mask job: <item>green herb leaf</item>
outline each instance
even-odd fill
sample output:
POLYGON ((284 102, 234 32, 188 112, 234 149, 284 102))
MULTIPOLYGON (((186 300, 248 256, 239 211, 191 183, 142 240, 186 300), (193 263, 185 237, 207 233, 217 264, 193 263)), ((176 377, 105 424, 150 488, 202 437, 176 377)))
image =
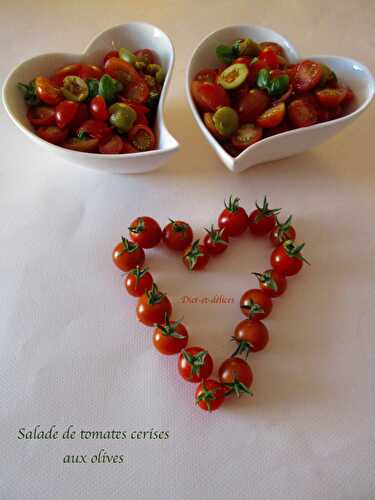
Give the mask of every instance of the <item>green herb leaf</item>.
POLYGON ((104 98, 107 103, 111 103, 115 100, 117 93, 121 91, 123 87, 120 82, 112 78, 108 74, 104 74, 99 81, 98 92, 104 98))
POLYGON ((36 93, 36 91, 35 80, 31 80, 28 84, 21 83, 21 82, 17 84, 18 89, 24 94, 24 99, 27 104, 31 106, 32 106, 36 105, 40 103, 40 101, 36 93))
POLYGON ((257 86, 260 88, 268 90, 269 87, 271 82, 270 75, 269 71, 267 69, 263 68, 258 73, 257 82, 257 86))
POLYGON ((288 89, 289 83, 289 79, 288 75, 281 75, 271 80, 268 90, 269 94, 273 97, 275 96, 282 95, 288 89))
POLYGON ((231 64, 236 57, 236 53, 237 53, 236 49, 234 50, 233 51, 233 46, 219 45, 216 49, 216 54, 219 60, 226 64, 231 64))
POLYGON ((87 87, 88 85, 89 92, 88 96, 86 100, 89 101, 93 98, 98 95, 99 91, 99 81, 95 79, 87 79, 86 81, 87 87))

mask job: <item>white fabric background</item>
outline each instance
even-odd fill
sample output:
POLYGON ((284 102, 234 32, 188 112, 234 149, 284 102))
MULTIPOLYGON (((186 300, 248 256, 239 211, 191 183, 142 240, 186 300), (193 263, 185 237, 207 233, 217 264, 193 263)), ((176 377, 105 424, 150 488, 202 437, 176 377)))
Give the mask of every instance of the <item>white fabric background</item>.
MULTIPOLYGON (((373 1, 296 2, 199 2, 82 2, 71 4, 41 0, 2 3, 0 72, 2 79, 17 62, 42 51, 80 51, 96 32, 122 21, 142 19, 157 24, 170 35, 175 44, 177 61, 166 111, 167 122, 183 148, 163 170, 147 176, 113 176, 77 168, 36 147, 11 124, 1 106, 0 257, 1 286, 0 305, 0 498, 9 500, 32 499, 152 499, 171 500, 204 499, 371 500, 375 498, 375 419, 374 378, 375 374, 374 169, 373 157, 374 107, 340 135, 315 150, 294 158, 255 167, 239 176, 231 175, 219 162, 193 122, 183 91, 184 71, 192 49, 205 34, 223 24, 246 22, 267 25, 288 36, 303 53, 330 53, 353 56, 375 70, 373 33, 375 14, 373 1), (255 398, 228 404, 212 416, 193 408, 193 388, 176 376, 175 358, 164 359, 153 350, 149 332, 135 321, 133 301, 122 290, 121 275, 111 263, 111 249, 134 216, 149 213, 165 223, 168 217, 188 219, 196 230, 216 220, 224 197, 232 193, 239 195, 247 209, 266 192, 274 204, 294 214, 299 237, 307 242, 306 253, 313 265, 291 281, 287 295, 277 302, 268 324, 272 338, 268 349, 250 358, 255 375, 255 398), (83 442, 17 441, 18 427, 56 424, 60 430, 73 423, 76 429, 170 430, 171 438, 165 441, 83 442), (96 453, 100 448, 127 456, 125 465, 62 465, 65 453, 96 453)), ((151 251, 149 263, 161 287, 176 301, 182 294, 211 295, 218 293, 236 298, 254 282, 248 273, 267 267, 269 244, 246 237, 228 249, 227 257, 214 261, 205 274, 189 275, 176 258, 161 250, 151 251)), ((194 343, 204 344, 218 360, 231 352, 228 338, 240 316, 237 305, 198 306, 177 303, 175 316, 184 315, 194 343)))

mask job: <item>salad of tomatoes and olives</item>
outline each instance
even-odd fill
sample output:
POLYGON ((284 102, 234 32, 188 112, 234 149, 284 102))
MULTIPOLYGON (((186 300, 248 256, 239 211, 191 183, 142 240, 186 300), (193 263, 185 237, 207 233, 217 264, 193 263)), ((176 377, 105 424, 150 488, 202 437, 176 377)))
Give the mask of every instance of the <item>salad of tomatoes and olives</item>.
POLYGON ((263 138, 294 129, 332 120, 344 115, 354 96, 350 88, 338 82, 336 74, 328 65, 305 59, 291 65, 282 46, 274 42, 256 42, 248 38, 235 41, 231 46, 219 45, 216 49, 216 54, 222 65, 217 68, 204 68, 197 73, 191 84, 192 97, 208 130, 223 146, 230 155, 235 156, 248 147, 263 138))
POLYGON ((150 49, 144 49, 133 52, 125 48, 109 51, 100 67, 92 64, 74 63, 58 69, 48 77, 40 75, 27 83, 19 83, 18 87, 23 93, 28 108, 27 117, 39 137, 49 142, 72 150, 89 153, 116 154, 136 153, 156 149, 156 140, 153 128, 159 99, 165 76, 156 54, 150 49))

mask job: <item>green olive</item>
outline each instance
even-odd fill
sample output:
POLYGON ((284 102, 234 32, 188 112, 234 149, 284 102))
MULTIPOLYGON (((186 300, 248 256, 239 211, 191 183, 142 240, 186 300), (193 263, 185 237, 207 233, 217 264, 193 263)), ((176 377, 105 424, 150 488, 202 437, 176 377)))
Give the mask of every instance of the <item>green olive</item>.
POLYGON ((121 109, 127 109, 129 106, 126 104, 121 102, 117 102, 113 104, 108 108, 109 114, 112 114, 116 112, 121 109))
POLYGON ((119 55, 120 59, 121 59, 133 65, 134 65, 137 59, 135 55, 129 50, 125 48, 120 48, 119 51, 119 55))
POLYGON ((89 88, 84 80, 77 76, 66 76, 63 81, 63 85, 62 92, 64 96, 67 100, 78 101, 78 102, 83 101, 88 97, 89 93, 89 88))
POLYGON ((239 63, 235 63, 228 67, 219 75, 218 79, 218 83, 225 89, 234 89, 238 87, 245 81, 247 77, 249 72, 248 68, 246 64, 239 63))
POLYGON ((214 114, 212 118, 213 122, 215 126, 218 131, 222 136, 227 137, 231 135, 236 132, 239 126, 239 118, 237 112, 232 108, 227 106, 223 106, 218 109, 214 114))
POLYGON ((122 106, 117 108, 117 110, 111 114, 109 120, 112 125, 125 132, 129 131, 133 126, 134 123, 137 118, 137 114, 135 110, 131 107, 125 104, 122 106))
POLYGON ((144 78, 145 81, 149 88, 155 88, 156 84, 156 81, 154 77, 149 75, 145 75, 144 78))
POLYGON ((137 59, 134 64, 136 69, 140 71, 144 71, 146 69, 147 65, 145 62, 139 59, 137 59))
POLYGON ((234 45, 236 48, 240 56, 248 56, 253 57, 257 56, 260 52, 261 50, 259 46, 256 42, 249 38, 238 40, 237 40, 234 45))
POLYGON ((161 66, 158 64, 148 64, 146 70, 146 72, 150 75, 156 75, 156 74, 160 69, 161 71, 161 66))
POLYGON ((158 83, 161 84, 164 82, 165 76, 164 70, 161 68, 159 69, 155 75, 155 78, 158 83))

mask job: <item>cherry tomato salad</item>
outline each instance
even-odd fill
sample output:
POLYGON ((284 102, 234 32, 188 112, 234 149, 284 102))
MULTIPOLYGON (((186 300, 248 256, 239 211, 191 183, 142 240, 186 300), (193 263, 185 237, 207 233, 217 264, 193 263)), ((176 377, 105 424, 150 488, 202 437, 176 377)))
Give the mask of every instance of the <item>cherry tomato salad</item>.
POLYGON ((153 128, 158 104, 165 76, 164 71, 155 52, 150 49, 144 49, 133 52, 125 48, 108 52, 105 57, 101 66, 90 64, 73 63, 58 69, 48 77, 40 75, 27 83, 19 83, 18 87, 22 92, 28 108, 27 116, 37 135, 48 142, 76 151, 90 153, 115 154, 127 154, 153 150, 157 146, 153 128))
POLYGON ((295 243, 296 235, 291 215, 284 221, 279 220, 280 208, 271 208, 266 197, 249 214, 240 206, 238 197, 230 196, 217 220, 217 228, 212 225, 205 229, 206 233, 202 243, 195 238, 191 227, 186 221, 170 219, 163 229, 156 220, 149 216, 141 216, 134 219, 128 227, 129 239, 123 237, 112 251, 113 263, 125 273, 124 286, 128 293, 137 299, 136 314, 140 323, 152 328, 152 344, 161 355, 178 355, 176 372, 186 381, 197 385, 195 392, 195 404, 203 410, 211 412, 219 408, 230 395, 252 394, 253 372, 247 360, 248 355, 263 350, 269 343, 269 332, 262 320, 271 314, 274 300, 285 294, 287 287, 287 278, 298 273, 307 259, 301 254, 304 244, 295 243), (216 258, 227 250, 232 241, 247 231, 254 237, 268 237, 272 250, 269 268, 262 273, 252 272, 259 284, 258 288, 250 288, 243 293, 239 301, 239 309, 245 318, 236 325, 231 339, 236 345, 232 355, 221 363, 218 370, 218 379, 211 378, 214 368, 214 361, 206 348, 190 343, 189 331, 182 319, 172 319, 174 308, 166 293, 160 291, 149 269, 144 266, 146 258, 145 251, 163 243, 166 248, 182 255, 183 262, 190 271, 202 271, 212 258, 216 258))
POLYGON ((264 42, 258 43, 250 38, 236 40, 231 46, 219 45, 216 49, 216 54, 222 65, 217 68, 205 68, 199 71, 192 82, 191 87, 192 96, 206 126, 211 133, 223 146, 230 155, 236 156, 245 149, 263 138, 297 128, 305 127, 335 119, 345 114, 348 106, 354 98, 352 90, 339 82, 334 71, 326 65, 307 59, 291 64, 282 46, 274 42, 264 42))

